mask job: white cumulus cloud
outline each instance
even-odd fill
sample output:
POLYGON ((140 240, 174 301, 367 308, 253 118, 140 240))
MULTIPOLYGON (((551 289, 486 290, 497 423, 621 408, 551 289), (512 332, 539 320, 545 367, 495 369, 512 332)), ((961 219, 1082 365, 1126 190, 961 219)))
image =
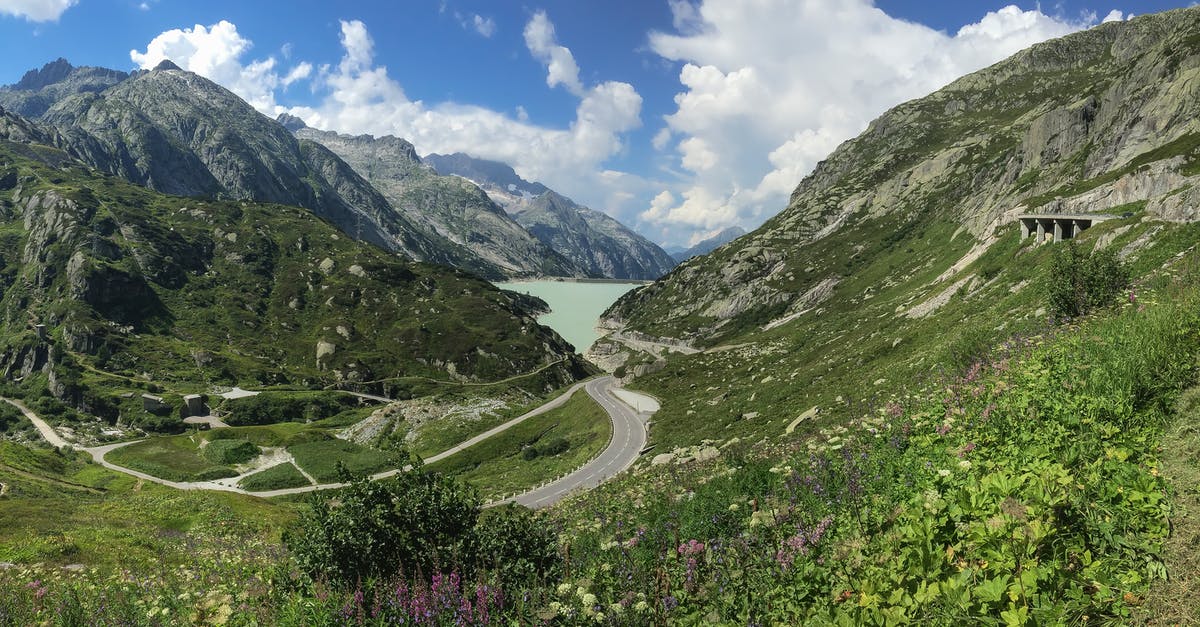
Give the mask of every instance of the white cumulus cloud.
POLYGON ((252 47, 252 42, 240 35, 235 24, 223 20, 208 27, 198 24, 191 28, 169 30, 160 34, 148 43, 145 51, 130 50, 131 61, 144 69, 153 68, 164 60, 170 60, 182 68, 205 77, 229 89, 263 112, 272 115, 277 113, 275 90, 308 77, 314 68, 308 63, 300 63, 282 77, 278 72, 276 58, 270 57, 243 63, 241 59, 252 47))
POLYGON ((951 34, 891 17, 868 0, 756 0, 751 11, 744 0, 669 0, 674 16, 674 32, 651 32, 649 49, 663 58, 680 64, 679 79, 682 88, 675 97, 676 108, 664 120, 666 126, 652 144, 685 170, 683 180, 673 187, 674 207, 661 205, 669 197, 660 194, 639 217, 685 240, 698 231, 739 223, 750 227, 783 208, 791 191, 812 168, 839 144, 861 132, 872 119, 901 102, 928 94, 965 74, 990 65, 1030 45, 1089 26, 1010 6, 991 12, 951 34))
POLYGON ((79 0, 0 0, 0 14, 24 18, 29 21, 38 22, 55 21, 59 19, 64 12, 76 4, 79 0))

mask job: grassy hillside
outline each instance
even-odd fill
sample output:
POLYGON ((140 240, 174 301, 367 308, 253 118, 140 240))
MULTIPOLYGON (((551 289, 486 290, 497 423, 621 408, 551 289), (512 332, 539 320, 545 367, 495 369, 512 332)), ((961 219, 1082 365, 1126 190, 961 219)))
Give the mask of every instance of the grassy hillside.
POLYGON ((119 395, 169 386, 173 392, 206 391, 214 385, 356 386, 400 397, 412 395, 414 386, 502 379, 556 363, 541 380, 548 385, 561 384, 586 371, 559 337, 533 320, 536 303, 450 269, 411 262, 368 245, 354 242, 305 210, 275 205, 168 197, 89 171, 53 149, 0 141, 0 178, 10 181, 0 192, 0 320, 3 332, 0 361, 31 390, 48 389, 58 400, 111 420, 136 404, 119 395), (46 340, 35 334, 34 324, 45 325, 46 340))
POLYGON ((24 564, 31 549, 49 564, 77 559, 100 566, 75 572, 35 565, 0 571, 0 615, 13 620, 67 624, 76 615, 130 616, 133 623, 184 622, 219 614, 225 619, 273 624, 334 624, 378 612, 379 621, 412 617, 413 603, 445 622, 486 609, 491 620, 567 624, 719 623, 808 624, 1048 624, 1194 618, 1186 603, 1162 603, 1164 580, 1195 580, 1191 555, 1168 543, 1174 510, 1169 485, 1186 480, 1194 464, 1163 453, 1162 445, 1194 431, 1197 361, 1200 356, 1200 258, 1193 254, 1170 266, 1178 276, 1142 293, 1140 300, 1008 345, 965 372, 883 398, 846 424, 825 428, 817 438, 790 438, 766 445, 728 444, 715 459, 642 469, 555 509, 562 549, 554 577, 505 587, 487 574, 461 581, 454 560, 445 565, 450 578, 420 576, 341 588, 287 573, 293 559, 252 523, 233 523, 227 515, 285 518, 289 511, 217 495, 134 492, 102 471, 22 448, 42 482, 70 481, 83 510, 102 503, 101 516, 120 514, 127 507, 152 508, 133 523, 136 538, 162 524, 201 548, 176 571, 151 567, 144 550, 100 555, 99 533, 74 518, 29 510, 35 498, 25 498, 1 545, 24 564), (216 515, 216 530, 192 514, 216 515), (125 572, 106 567, 118 560, 125 572))
POLYGON ((1130 264, 1134 277, 1144 277, 1195 244, 1200 233, 1194 223, 1197 148, 1193 91, 1200 59, 1200 10, 1188 9, 1103 26, 1036 46, 924 98, 900 105, 877 119, 862 135, 842 145, 796 188, 788 207, 757 230, 707 256, 690 260, 660 281, 627 294, 606 313, 606 323, 628 335, 686 342, 702 351, 695 355, 649 350, 640 344, 603 339, 592 353, 614 353, 607 365, 647 366, 634 384, 664 399, 651 440, 668 447, 739 438, 775 439, 799 416, 817 414, 799 430, 846 420, 879 396, 970 363, 972 357, 1014 335, 1039 333, 1049 325, 1047 309, 1048 267, 1054 247, 1020 239, 1016 215, 1029 211, 1096 213, 1118 216, 1085 231, 1079 242, 1087 249, 1108 248, 1130 264))

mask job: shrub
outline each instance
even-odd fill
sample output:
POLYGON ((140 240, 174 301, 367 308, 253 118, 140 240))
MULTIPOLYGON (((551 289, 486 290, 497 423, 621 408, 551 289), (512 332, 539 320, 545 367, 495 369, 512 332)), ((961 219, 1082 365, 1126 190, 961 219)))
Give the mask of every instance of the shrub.
POLYGON ((1076 242, 1072 241, 1056 249, 1052 259, 1048 287, 1049 310, 1056 318, 1067 319, 1083 315, 1097 308, 1111 304, 1115 299, 1129 284, 1129 270, 1117 257, 1111 248, 1086 252, 1076 242))
POLYGON ((224 421, 233 426, 263 425, 284 422, 311 422, 334 416, 347 409, 358 406, 357 398, 347 394, 273 393, 268 392, 253 396, 226 401, 225 408, 230 412, 224 421))
POLYGON ((462 556, 478 517, 481 501, 475 491, 448 477, 417 470, 374 482, 361 477, 335 493, 336 507, 326 498, 316 494, 310 502, 310 509, 300 519, 295 527, 284 533, 284 541, 304 570, 314 577, 323 577, 344 585, 352 585, 361 579, 388 577, 398 574, 409 576, 449 566, 462 556))
POLYGON ((260 449, 252 443, 243 439, 219 439, 210 441, 203 449, 203 454, 206 459, 218 464, 237 464, 244 463, 259 455, 260 449))
POLYGON ((539 449, 540 455, 545 456, 551 456, 559 454, 568 450, 569 448, 569 442, 564 438, 559 437, 551 440, 539 449))
POLYGON ((488 511, 481 516, 475 529, 471 565, 498 574, 506 586, 531 583, 557 573, 559 561, 558 548, 558 533, 544 515, 510 503, 506 506, 488 511))

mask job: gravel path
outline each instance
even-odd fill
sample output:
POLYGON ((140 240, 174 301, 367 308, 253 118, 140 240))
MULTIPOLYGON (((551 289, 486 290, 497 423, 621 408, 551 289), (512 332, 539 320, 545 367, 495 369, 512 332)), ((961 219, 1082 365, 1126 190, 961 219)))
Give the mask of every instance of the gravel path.
POLYGON ((2 397, 2 400, 14 406, 24 414, 35 426, 45 440, 57 449, 68 445, 68 442, 59 435, 50 425, 40 418, 26 406, 19 401, 2 397))

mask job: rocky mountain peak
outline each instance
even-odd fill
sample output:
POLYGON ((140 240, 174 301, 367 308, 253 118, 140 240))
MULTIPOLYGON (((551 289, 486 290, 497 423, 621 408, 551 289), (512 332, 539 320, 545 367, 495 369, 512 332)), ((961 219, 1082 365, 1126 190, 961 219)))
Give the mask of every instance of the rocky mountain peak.
POLYGON ((287 130, 294 133, 302 129, 308 128, 308 127, 304 120, 296 116, 286 113, 282 113, 275 119, 287 130))
POLYGON ((14 89, 23 90, 36 90, 65 80, 75 68, 65 59, 60 57, 38 69, 30 70, 24 74, 19 82, 14 85, 14 89))
POLYGON ((442 175, 456 175, 469 179, 486 188, 491 187, 509 194, 537 196, 547 192, 548 188, 541 183, 528 181, 519 176, 511 166, 501 162, 476 158, 461 152, 448 155, 433 153, 424 157, 423 161, 430 165, 442 175))
POLYGON ((176 70, 183 70, 181 68, 169 59, 165 59, 162 61, 153 68, 153 71, 176 70))

